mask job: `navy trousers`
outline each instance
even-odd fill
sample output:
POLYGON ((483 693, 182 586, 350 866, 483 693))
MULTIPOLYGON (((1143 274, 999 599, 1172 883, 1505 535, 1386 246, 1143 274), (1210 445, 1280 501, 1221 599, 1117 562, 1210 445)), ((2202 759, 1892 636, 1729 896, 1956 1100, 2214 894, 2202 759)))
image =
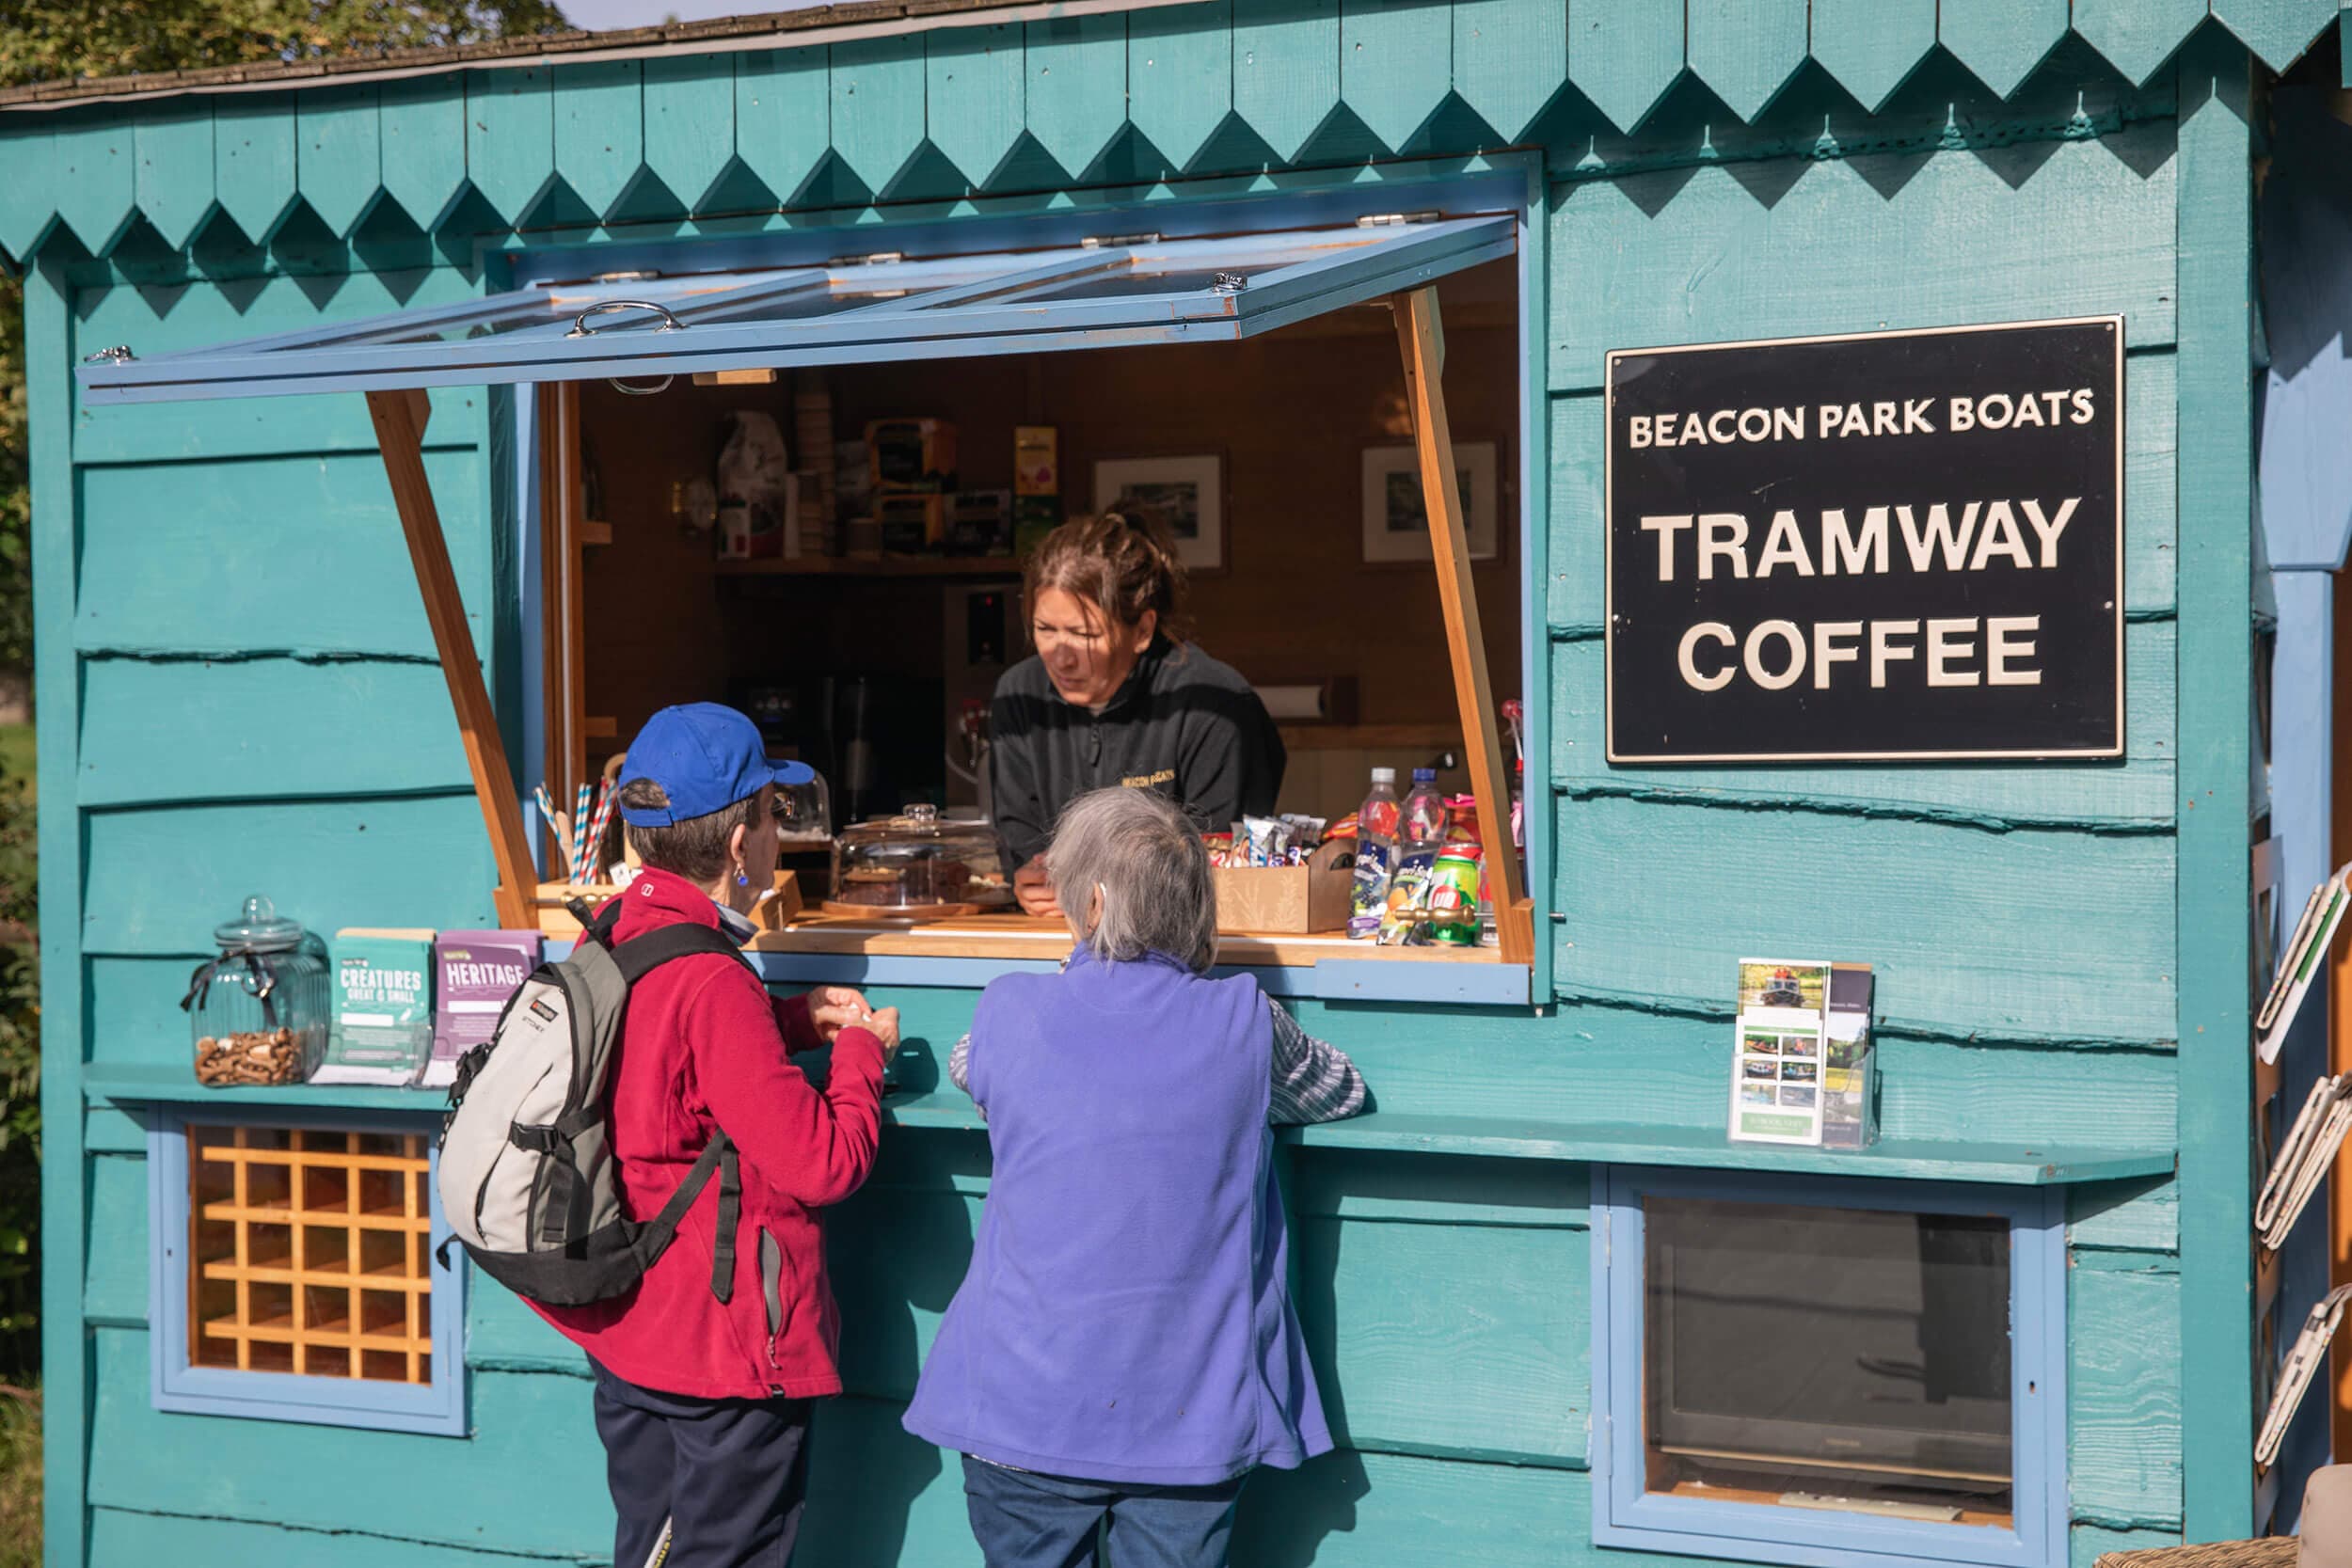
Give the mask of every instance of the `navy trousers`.
POLYGON ((969 1518, 989 1568, 1091 1568, 1098 1563, 1097 1544, 1105 1527, 1111 1561, 1119 1568, 1226 1568, 1235 1505, 1246 1477, 1211 1486, 1142 1486, 1064 1478, 1005 1468, 965 1455, 963 1465, 969 1518))
POLYGON ((807 1449, 812 1402, 806 1400, 703 1400, 644 1389, 595 1365, 595 1413, 597 1431, 608 1453, 608 1481, 617 1514, 614 1568, 786 1568, 791 1558, 807 1490, 807 1449))

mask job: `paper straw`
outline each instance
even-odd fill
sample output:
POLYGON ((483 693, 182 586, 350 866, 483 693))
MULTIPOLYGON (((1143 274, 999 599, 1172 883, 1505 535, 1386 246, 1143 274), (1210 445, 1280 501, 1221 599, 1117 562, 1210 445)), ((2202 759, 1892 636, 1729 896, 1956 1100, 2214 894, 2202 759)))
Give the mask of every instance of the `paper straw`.
POLYGON ((574 882, 584 880, 583 864, 590 853, 587 836, 592 802, 591 786, 583 781, 577 786, 573 828, 574 832, 571 872, 574 882))
POLYGON ((533 786, 534 801, 563 861, 564 875, 568 878, 574 858, 568 824, 556 812, 551 795, 543 783, 533 786))
POLYGON ((578 874, 583 881, 593 881, 600 868, 598 863, 609 828, 617 792, 611 782, 600 784, 588 837, 577 868, 578 874))

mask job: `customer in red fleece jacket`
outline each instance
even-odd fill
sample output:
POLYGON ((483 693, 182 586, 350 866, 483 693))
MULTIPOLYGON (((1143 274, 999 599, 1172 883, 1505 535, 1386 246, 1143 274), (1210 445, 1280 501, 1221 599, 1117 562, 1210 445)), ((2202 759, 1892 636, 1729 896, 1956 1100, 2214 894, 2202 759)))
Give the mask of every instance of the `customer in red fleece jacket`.
MULTIPOLYGON (((719 1131, 737 1146, 741 1193, 739 1218, 723 1215, 718 1180, 693 1202, 669 1248, 628 1294, 585 1307, 535 1308, 590 1354, 596 1376, 595 1410, 618 1520, 614 1562, 621 1567, 720 1568, 788 1562, 805 1494, 811 1400, 838 1392, 836 1309, 825 1278, 818 1211, 848 1196, 866 1180, 876 1150, 882 1067, 898 1043, 897 1009, 870 1010, 855 990, 829 987, 774 1001, 746 966, 722 955, 692 955, 655 968, 632 989, 612 1072, 610 1127, 625 1203, 634 1219, 658 1214, 719 1131), (734 1221, 733 1287, 722 1300, 712 1279, 717 1227, 734 1221), (831 1042, 834 1052, 822 1089, 787 1057, 831 1042)), ((744 942, 754 929, 746 916, 776 863, 775 784, 809 778, 804 765, 769 763, 753 722, 734 710, 707 704, 663 709, 633 740, 620 782, 619 811, 644 868, 626 891, 613 935, 618 943, 680 921, 716 927, 744 942)))

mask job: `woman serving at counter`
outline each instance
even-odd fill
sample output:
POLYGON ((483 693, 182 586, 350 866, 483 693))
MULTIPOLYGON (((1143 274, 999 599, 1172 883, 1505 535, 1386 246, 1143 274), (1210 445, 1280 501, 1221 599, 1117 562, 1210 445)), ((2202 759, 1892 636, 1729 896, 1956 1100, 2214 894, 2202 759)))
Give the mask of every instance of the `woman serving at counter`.
POLYGON ((1036 654, 1009 669, 995 688, 991 709, 991 792, 993 819, 1021 905, 1030 914, 1059 914, 1043 862, 1057 815, 1068 801, 1097 787, 1151 788, 1177 801, 1204 832, 1274 810, 1286 759, 1279 736, 1255 691, 1236 672, 1184 640, 1184 571, 1165 533, 1138 518, 1114 512, 1064 524, 1046 536, 1025 567, 1024 608, 1036 654))

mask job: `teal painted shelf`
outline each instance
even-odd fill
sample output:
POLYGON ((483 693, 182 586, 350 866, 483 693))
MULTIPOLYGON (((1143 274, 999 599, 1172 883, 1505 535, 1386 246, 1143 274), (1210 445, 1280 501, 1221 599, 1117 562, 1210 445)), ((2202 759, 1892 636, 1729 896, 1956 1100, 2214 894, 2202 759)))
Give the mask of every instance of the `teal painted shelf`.
MULTIPOLYGON (((2169 1148, 2121 1149, 2076 1146, 2038 1147, 1910 1140, 1883 1141, 1866 1150, 1850 1152, 1728 1142, 1717 1129, 1558 1122, 1374 1112, 1346 1121, 1283 1129, 1278 1135, 1283 1142, 1309 1147, 1691 1168, 1731 1169, 2014 1185, 2054 1185, 2164 1175, 2173 1172, 2177 1157, 2169 1148)), ((885 1097, 887 1120, 908 1128, 985 1129, 969 1099, 951 1089, 885 1097)))
POLYGON ((2082 1146, 2027 1146, 1909 1140, 1883 1141, 1865 1150, 1849 1151, 1728 1142, 1720 1129, 1568 1123, 1375 1112, 1352 1120, 1283 1130, 1282 1139, 1306 1146, 1508 1157, 1636 1165, 1748 1170, 2001 1184, 2049 1185, 2170 1174, 2177 1161, 2172 1149, 2117 1149, 2082 1146))
POLYGON ((95 1103, 167 1103, 410 1112, 434 1115, 447 1110, 447 1089, 440 1087, 398 1087, 369 1085, 326 1085, 307 1084, 212 1087, 199 1083, 187 1067, 92 1065, 82 1069, 85 1101, 95 1103))
MULTIPOLYGON (((1727 1142, 1717 1129, 1560 1122, 1375 1112, 1344 1121, 1281 1130, 1281 1141, 1307 1147, 1689 1168, 1725 1169, 2011 1185, 2054 1185, 2169 1175, 2177 1165, 2174 1150, 1894 1140, 1856 1152, 1727 1142)), ((435 1113, 446 1107, 442 1089, 302 1085, 213 1089, 177 1067, 92 1067, 84 1072, 85 1099, 104 1103, 203 1103, 435 1113)), ((968 1097, 955 1090, 888 1094, 882 1101, 885 1124, 908 1129, 981 1131, 986 1125, 968 1097)))

